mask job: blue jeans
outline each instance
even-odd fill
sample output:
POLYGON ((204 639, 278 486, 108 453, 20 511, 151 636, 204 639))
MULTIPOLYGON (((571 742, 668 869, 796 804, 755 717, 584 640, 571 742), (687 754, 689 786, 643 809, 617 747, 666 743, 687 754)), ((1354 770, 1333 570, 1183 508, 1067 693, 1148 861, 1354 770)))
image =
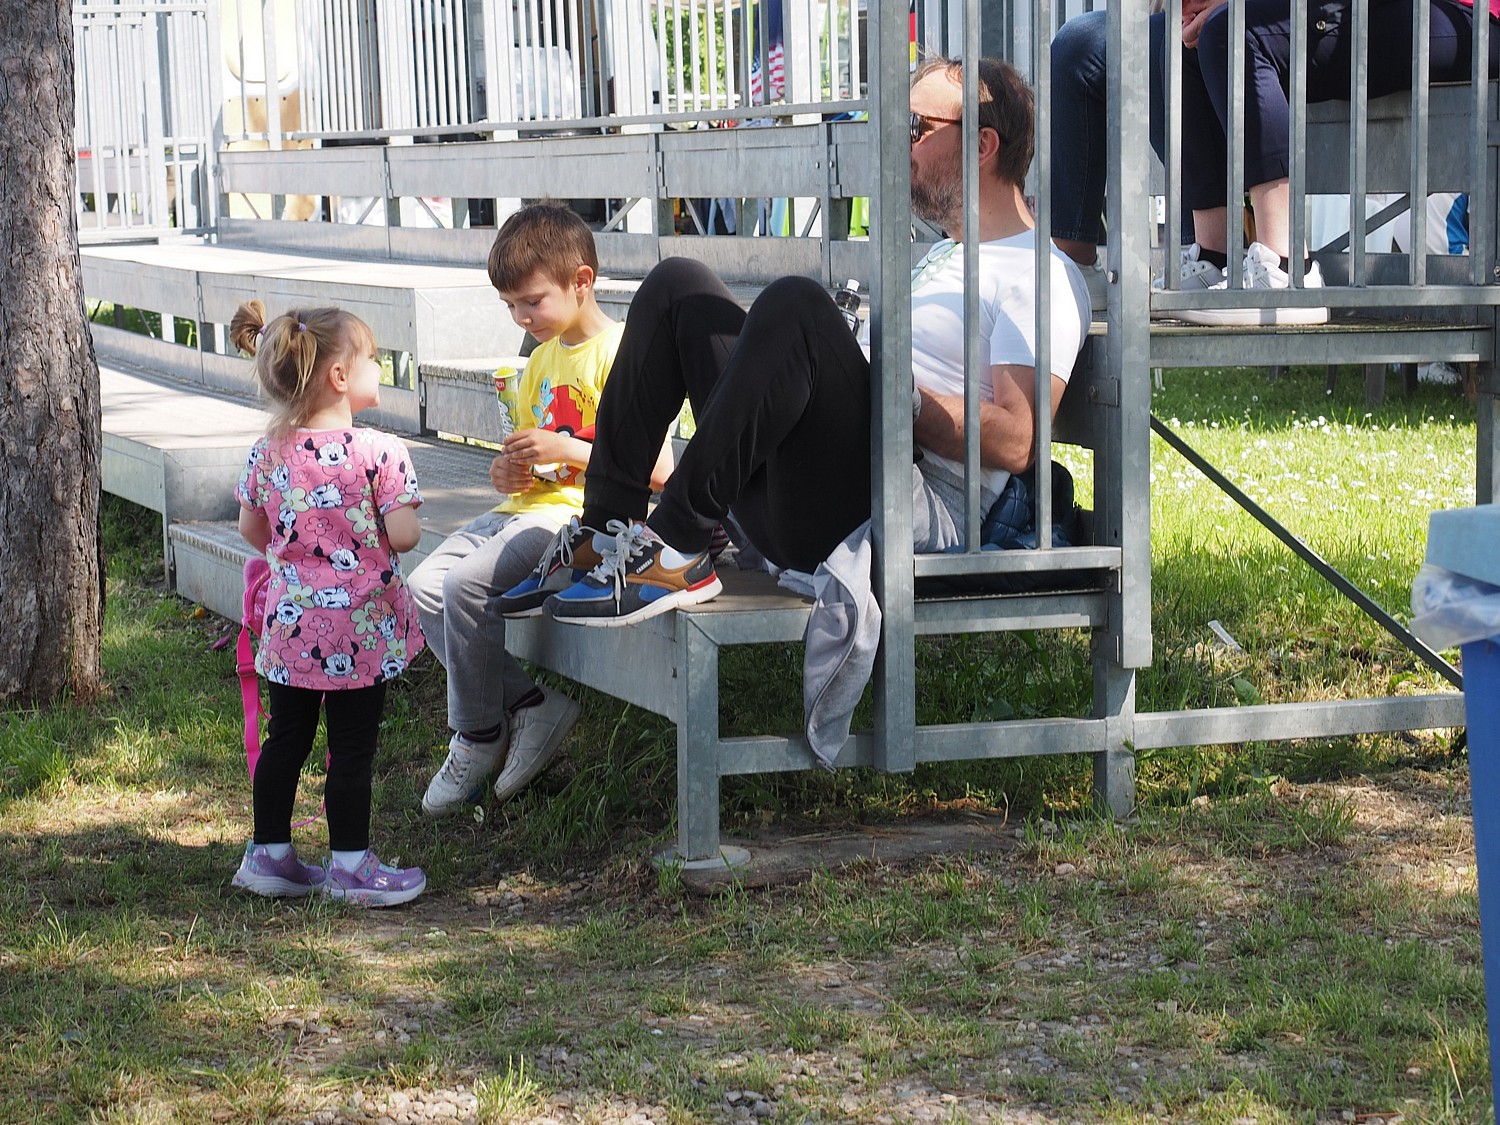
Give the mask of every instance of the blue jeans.
MULTIPOLYGON (((1107 71, 1106 66, 1107 12, 1101 9, 1068 20, 1051 41, 1052 92, 1051 107, 1051 237, 1105 243, 1104 209, 1108 158, 1107 71)), ((1164 84, 1160 66, 1150 66, 1150 143, 1160 159, 1165 152, 1164 84)), ((1165 15, 1156 14, 1149 21, 1150 60, 1161 60, 1165 33, 1165 15)))
MULTIPOLYGON (((1197 50, 1183 50, 1182 134, 1183 142, 1183 201, 1186 209, 1206 210, 1225 206, 1228 103, 1229 33, 1228 7, 1221 8, 1204 23, 1197 50)), ((1290 15, 1287 0, 1245 0, 1246 25, 1244 151, 1246 188, 1288 177, 1289 109, 1287 86, 1290 63, 1290 15)), ((1347 100, 1349 93, 1351 44, 1347 26, 1348 4, 1331 0, 1309 8, 1307 102, 1347 100)), ((1372 0, 1369 6, 1368 93, 1371 98, 1411 88, 1412 8, 1410 0, 1372 0)), ((1464 81, 1470 77, 1472 10, 1449 0, 1430 0, 1429 72, 1431 81, 1464 81)), ((1490 38, 1490 75, 1494 77, 1500 54, 1500 28, 1492 27, 1490 38)))

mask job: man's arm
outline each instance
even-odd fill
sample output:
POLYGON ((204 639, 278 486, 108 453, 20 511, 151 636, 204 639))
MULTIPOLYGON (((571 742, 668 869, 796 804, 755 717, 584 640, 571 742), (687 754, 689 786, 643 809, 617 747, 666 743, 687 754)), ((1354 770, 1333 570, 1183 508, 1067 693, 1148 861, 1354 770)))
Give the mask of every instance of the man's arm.
MULTIPOLYGON (((980 402, 980 459, 982 467, 1019 473, 1031 465, 1034 452, 1034 432, 1035 374, 1032 366, 996 365, 990 368, 994 403, 980 402)), ((914 439, 918 445, 940 456, 960 462, 964 459, 963 401, 961 397, 936 395, 921 390, 922 407, 914 422, 914 439)), ((1054 419, 1067 383, 1054 374, 1051 378, 1051 415, 1054 419)))

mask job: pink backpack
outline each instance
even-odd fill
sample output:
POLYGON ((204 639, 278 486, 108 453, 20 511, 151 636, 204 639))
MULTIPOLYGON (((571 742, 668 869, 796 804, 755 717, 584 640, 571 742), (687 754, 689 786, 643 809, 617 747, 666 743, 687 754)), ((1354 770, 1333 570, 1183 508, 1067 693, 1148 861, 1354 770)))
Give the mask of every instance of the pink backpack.
MULTIPOLYGON (((248 772, 253 782, 257 762, 261 752, 260 725, 262 713, 258 678, 256 673, 253 638, 259 636, 267 615, 267 599, 271 576, 269 564, 262 555, 246 560, 244 567, 244 586, 241 627, 236 648, 236 662, 241 688, 244 722, 244 743, 248 772)), ((321 806, 318 814, 295 823, 293 827, 301 827, 313 822, 322 811, 321 806)))

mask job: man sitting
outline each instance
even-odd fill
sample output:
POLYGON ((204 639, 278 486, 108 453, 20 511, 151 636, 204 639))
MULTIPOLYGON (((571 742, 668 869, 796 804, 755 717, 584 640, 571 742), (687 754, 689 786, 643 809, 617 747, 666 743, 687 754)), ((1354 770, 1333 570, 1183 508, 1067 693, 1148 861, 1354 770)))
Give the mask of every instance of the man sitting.
MULTIPOLYGON (((540 598, 555 619, 588 625, 622 625, 711 598, 721 590, 708 551, 712 534, 729 513, 764 557, 779 567, 813 571, 848 534, 870 518, 872 376, 869 360, 829 295, 811 278, 782 278, 766 288, 746 313, 706 266, 671 258, 649 272, 630 306, 625 331, 599 407, 596 438, 586 480, 582 520, 563 530, 537 570, 503 599, 515 612, 533 608, 540 598), (698 427, 648 519, 650 473, 665 434, 688 398, 698 427)), ((979 60, 979 325, 965 327, 963 278, 962 65, 950 60, 930 60, 917 71, 910 91, 912 211, 947 232, 912 273, 913 435, 922 455, 914 471, 915 550, 936 552, 961 542, 963 521, 964 357, 967 333, 977 331, 988 366, 980 385, 982 504, 987 511, 1011 474, 1027 468, 1033 456, 1035 288, 1035 230, 1021 187, 1033 155, 1033 95, 1016 70, 1001 61, 979 60)), ((1087 331, 1090 304, 1078 267, 1052 249, 1051 410, 1054 414, 1087 331)))

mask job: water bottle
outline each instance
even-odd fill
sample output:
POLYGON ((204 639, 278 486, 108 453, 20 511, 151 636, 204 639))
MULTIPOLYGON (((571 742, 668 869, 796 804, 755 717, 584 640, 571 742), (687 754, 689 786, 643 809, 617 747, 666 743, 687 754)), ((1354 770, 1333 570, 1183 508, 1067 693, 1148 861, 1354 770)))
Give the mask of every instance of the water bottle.
POLYGON ((834 299, 851 331, 858 337, 862 322, 859 312, 861 304, 858 280, 851 279, 835 292, 834 299))

